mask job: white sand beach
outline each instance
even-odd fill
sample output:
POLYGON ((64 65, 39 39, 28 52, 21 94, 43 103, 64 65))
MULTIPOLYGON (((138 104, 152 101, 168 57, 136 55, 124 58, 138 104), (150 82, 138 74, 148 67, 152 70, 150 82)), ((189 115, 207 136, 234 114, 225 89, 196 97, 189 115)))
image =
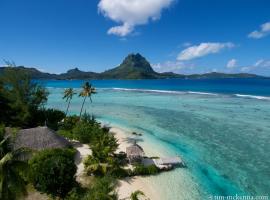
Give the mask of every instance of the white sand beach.
MULTIPOLYGON (((137 176, 135 177, 127 178, 123 180, 119 181, 119 185, 117 186, 116 190, 119 196, 119 199, 127 199, 133 191, 139 190, 143 191, 146 197, 143 199, 148 198, 157 200, 161 199, 157 188, 156 188, 152 185, 147 177, 141 177, 137 176)), ((131 137, 132 139, 132 134, 120 128, 116 127, 112 127, 110 130, 114 135, 117 139, 119 144, 118 152, 122 151, 126 152, 126 147, 130 146, 132 142, 131 137)))
POLYGON ((71 141, 74 148, 76 148, 77 152, 75 156, 75 163, 77 167, 76 178, 77 181, 83 184, 84 184, 85 181, 84 166, 83 162, 84 160, 87 156, 92 154, 92 152, 88 144, 82 144, 77 141, 71 141))
MULTIPOLYGON (((158 200, 161 199, 157 188, 154 187, 154 186, 147 177, 141 177, 137 176, 135 177, 126 178, 124 179, 119 181, 118 185, 116 188, 120 200, 127 199, 131 196, 130 195, 133 191, 139 190, 143 191, 145 195, 144 199, 147 198, 158 200)), ((78 141, 72 141, 73 146, 77 149, 77 153, 75 159, 75 163, 77 167, 77 171, 76 176, 77 181, 83 184, 84 184, 85 180, 84 179, 85 176, 84 171, 84 166, 83 161, 86 157, 92 153, 90 148, 89 145, 79 143, 78 141)), ((126 152, 126 148, 131 145, 133 141, 134 135, 131 133, 123 129, 116 127, 111 127, 110 132, 114 134, 115 138, 118 140, 119 146, 117 152, 121 151, 126 152)))

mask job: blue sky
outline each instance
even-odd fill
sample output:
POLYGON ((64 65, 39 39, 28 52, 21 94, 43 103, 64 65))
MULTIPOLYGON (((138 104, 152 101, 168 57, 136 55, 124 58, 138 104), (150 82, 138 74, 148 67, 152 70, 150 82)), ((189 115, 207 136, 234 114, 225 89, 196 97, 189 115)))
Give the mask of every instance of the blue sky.
POLYGON ((244 72, 260 74, 270 76, 270 0, 264 0, 142 0, 32 0, 0 0, 0 22, 1 26, 0 39, 0 64, 4 65, 3 59, 12 60, 17 64, 40 69, 47 72, 60 73, 75 67, 85 71, 95 71, 100 72, 118 65, 128 53, 138 52, 145 56, 156 70, 161 72, 170 71, 187 74, 196 73, 202 73, 214 71, 231 73, 238 72, 244 72))

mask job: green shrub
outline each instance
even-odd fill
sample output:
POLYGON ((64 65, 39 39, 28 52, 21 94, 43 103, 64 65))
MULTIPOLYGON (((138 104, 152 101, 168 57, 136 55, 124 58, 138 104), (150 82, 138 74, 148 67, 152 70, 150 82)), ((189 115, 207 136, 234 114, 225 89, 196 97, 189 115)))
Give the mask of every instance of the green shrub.
POLYGON ((64 118, 63 123, 62 121, 59 125, 59 129, 64 130, 66 130, 71 131, 76 125, 79 121, 80 120, 78 116, 74 115, 75 116, 68 116, 64 118))
POLYGON ((82 143, 90 143, 93 138, 93 131, 94 127, 90 124, 86 122, 82 121, 81 121, 77 123, 72 132, 73 132, 75 138, 81 142, 82 143))
POLYGON ((76 186, 72 188, 72 189, 67 195, 65 198, 65 200, 83 200, 88 190, 89 189, 83 188, 78 184, 76 186))
POLYGON ((90 188, 83 188, 78 185, 71 190, 65 198, 65 200, 118 200, 117 195, 114 190, 116 184, 116 180, 111 177, 105 177, 101 178, 95 178, 90 188))
POLYGON ((29 163, 31 170, 31 180, 34 186, 37 190, 51 195, 55 198, 57 196, 63 198, 71 190, 74 185, 75 181, 76 166, 74 162, 75 149, 48 149, 50 150, 45 150, 38 153, 31 159, 29 163))
POLYGON ((84 200, 118 200, 117 195, 114 189, 116 185, 116 181, 115 179, 111 177, 106 176, 102 178, 97 178, 94 183, 94 184, 87 193, 83 199, 84 200))
POLYGON ((5 130, 5 125, 4 124, 0 124, 0 141, 4 138, 5 130))
POLYGON ((31 116, 32 120, 31 121, 31 127, 39 126, 43 126, 46 124, 50 128, 54 130, 56 130, 58 129, 58 125, 65 116, 65 113, 59 110, 55 109, 40 109, 34 112, 33 110, 33 114, 31 116))
POLYGON ((75 135, 71 132, 73 131, 63 130, 58 130, 57 133, 58 134, 62 136, 71 140, 76 139, 74 136, 75 135))
POLYGON ((62 111, 54 109, 45 109, 47 110, 43 110, 47 123, 47 126, 54 130, 57 130, 58 128, 58 123, 65 118, 65 113, 62 111))
POLYGON ((104 133, 102 130, 99 134, 95 134, 95 138, 93 140, 90 144, 92 151, 92 155, 96 158, 101 162, 106 162, 109 156, 113 156, 114 153, 118 147, 118 144, 116 139, 112 134, 104 133))
POLYGON ((153 175, 159 173, 160 170, 154 165, 144 166, 140 164, 141 165, 136 165, 133 171, 133 175, 153 175))
POLYGON ((129 176, 132 175, 132 171, 130 169, 126 169, 119 167, 115 167, 117 168, 113 168, 110 172, 110 175, 115 178, 124 178, 129 176))
POLYGON ((93 125, 100 124, 94 119, 96 118, 92 115, 85 113, 84 113, 81 118, 82 121, 90 124, 93 125))

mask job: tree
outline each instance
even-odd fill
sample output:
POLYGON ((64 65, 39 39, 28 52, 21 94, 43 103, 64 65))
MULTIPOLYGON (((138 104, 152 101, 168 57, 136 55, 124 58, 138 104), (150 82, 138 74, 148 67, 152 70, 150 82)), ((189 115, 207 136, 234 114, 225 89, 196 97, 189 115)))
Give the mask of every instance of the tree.
POLYGON ((46 89, 36 82, 32 81, 29 74, 19 68, 9 67, 4 70, 4 73, 0 77, 0 101, 1 107, 6 108, 8 105, 9 110, 4 113, 5 117, 2 121, 7 125, 23 127, 35 126, 37 124, 32 124, 37 120, 34 114, 39 109, 44 105, 47 100, 48 93, 46 89))
POLYGON ((71 88, 67 88, 69 89, 65 89, 63 99, 66 99, 66 102, 68 102, 67 109, 66 108, 66 113, 65 114, 67 115, 69 109, 70 103, 73 97, 74 94, 75 96, 76 92, 71 88))
POLYGON ((134 191, 136 192, 131 193, 130 198, 132 200, 139 200, 139 196, 144 196, 144 193, 142 191, 138 190, 134 191))
POLYGON ((82 188, 79 184, 78 186, 73 188, 65 198, 67 200, 118 200, 117 195, 114 189, 116 185, 116 181, 113 177, 105 176, 107 177, 98 178, 94 178, 90 187, 86 188, 82 188))
POLYGON ((91 200, 117 200, 117 195, 114 190, 116 183, 115 179, 105 176, 106 177, 96 179, 94 184, 93 186, 87 194, 84 199, 91 200))
POLYGON ((79 95, 79 97, 83 97, 84 98, 80 112, 80 119, 81 117, 81 116, 85 102, 85 101, 88 96, 91 102, 92 102, 91 94, 92 96, 92 94, 96 94, 96 91, 94 87, 92 87, 92 85, 88 82, 86 82, 83 87, 83 89, 79 95))
POLYGON ((94 127, 90 124, 84 121, 79 121, 73 129, 72 131, 73 131, 74 138, 75 138, 82 143, 86 144, 91 142, 91 141, 95 135, 94 135, 97 127, 94 127))
MULTIPOLYGON (((55 130, 57 130, 59 125, 59 122, 65 118, 65 113, 62 111, 55 109, 44 109, 40 110, 40 113, 45 117, 44 121, 46 121, 46 125, 52 129, 55 130)), ((42 119, 42 117, 39 118, 42 119)))
POLYGON ((53 197, 57 197, 64 198, 68 192, 72 189, 75 183, 76 166, 74 163, 74 159, 75 151, 72 149, 50 149, 37 153, 30 161, 30 168, 32 173, 31 176, 31 180, 35 188, 39 191, 52 195, 53 197))
POLYGON ((4 92, 4 88, 1 78, 0 80, 0 114, 1 112, 0 119, 0 123, 6 122, 10 120, 9 118, 10 108, 9 103, 10 103, 8 99, 5 96, 4 92))
POLYGON ((7 146, 10 139, 6 138, 5 139, 1 141, 0 146, 1 151, 0 170, 0 199, 3 200, 11 200, 16 199, 20 196, 26 194, 26 181, 25 181, 29 167, 27 162, 21 159, 23 158, 25 154, 29 153, 29 150, 22 148, 13 151, 9 151, 5 152, 7 149, 10 150, 7 146))
POLYGON ((96 137, 94 141, 90 144, 92 151, 92 153, 93 157, 97 158, 100 162, 104 162, 108 161, 108 158, 113 155, 113 154, 116 150, 118 148, 118 144, 117 141, 114 136, 105 132, 101 132, 100 134, 96 135, 96 137))

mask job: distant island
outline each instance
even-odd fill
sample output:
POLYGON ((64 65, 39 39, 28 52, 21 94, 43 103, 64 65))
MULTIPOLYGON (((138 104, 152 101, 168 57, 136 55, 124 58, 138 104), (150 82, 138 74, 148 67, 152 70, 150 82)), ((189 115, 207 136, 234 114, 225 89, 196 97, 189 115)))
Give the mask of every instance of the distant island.
MULTIPOLYGON (((119 66, 101 73, 93 72, 88 72, 82 71, 77 68, 71 69, 64 73, 58 74, 54 74, 42 72, 34 68, 29 68, 22 66, 15 67, 19 70, 25 71, 30 74, 32 78, 37 79, 52 79, 61 80, 84 79, 168 79, 172 78, 195 79, 201 79, 224 78, 267 78, 265 77, 253 74, 243 73, 231 74, 214 72, 202 74, 194 74, 190 75, 178 74, 171 72, 167 72, 161 73, 155 72, 148 61, 141 55, 138 53, 136 54, 129 54, 119 66)), ((0 73, 2 73, 6 67, 0 67, 0 73)))

